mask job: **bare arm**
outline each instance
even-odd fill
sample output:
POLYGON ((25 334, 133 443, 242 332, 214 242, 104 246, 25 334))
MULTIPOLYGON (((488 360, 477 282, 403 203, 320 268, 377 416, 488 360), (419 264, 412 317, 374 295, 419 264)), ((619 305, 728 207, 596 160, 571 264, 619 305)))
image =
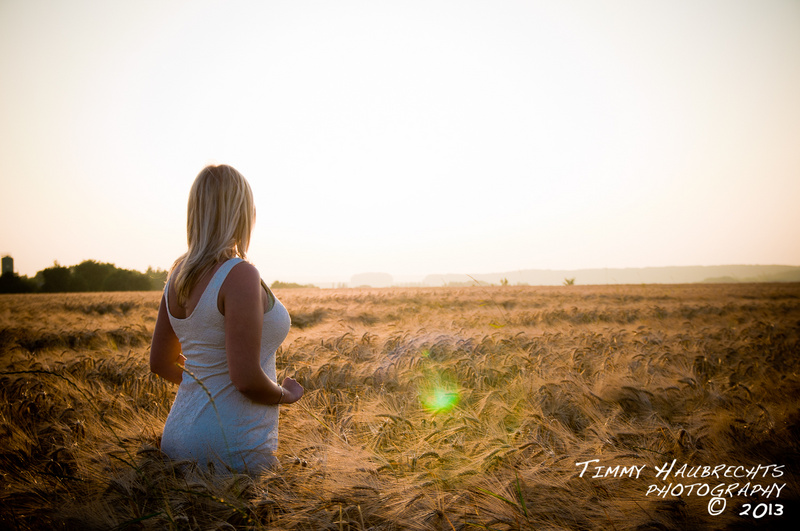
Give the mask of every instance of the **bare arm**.
POLYGON ((236 388, 245 396, 255 402, 263 404, 291 403, 300 399, 304 392, 302 386, 291 378, 285 378, 281 386, 274 382, 265 374, 260 364, 260 349, 264 310, 261 293, 262 292, 260 275, 255 267, 245 262, 237 265, 231 270, 221 288, 220 295, 225 321, 226 352, 231 380, 236 388))
POLYGON ((181 345, 171 325, 167 314, 166 301, 162 295, 150 350, 150 369, 154 373, 173 383, 180 384, 182 379, 183 372, 182 367, 185 359, 181 353, 181 345))

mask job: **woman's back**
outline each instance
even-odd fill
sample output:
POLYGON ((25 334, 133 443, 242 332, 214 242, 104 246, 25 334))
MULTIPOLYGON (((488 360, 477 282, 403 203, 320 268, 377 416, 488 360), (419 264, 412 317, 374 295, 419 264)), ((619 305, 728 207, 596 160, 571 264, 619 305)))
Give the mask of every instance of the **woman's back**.
MULTIPOLYGON (((185 361, 183 377, 164 429, 162 440, 162 450, 173 459, 194 459, 202 466, 212 461, 218 467, 226 465, 239 472, 256 472, 275 463, 274 453, 277 447, 278 406, 258 404, 247 398, 236 389, 231 379, 226 352, 225 319, 219 306, 220 291, 231 270, 243 260, 235 258, 225 262, 214 271, 204 290, 200 282, 192 292, 183 307, 177 305, 169 281, 165 289, 165 300, 169 315, 169 321, 180 342, 185 361)), ((289 313, 277 299, 264 315, 261 339, 260 362, 265 374, 272 380, 276 379, 275 352, 288 333, 290 325, 289 313)))

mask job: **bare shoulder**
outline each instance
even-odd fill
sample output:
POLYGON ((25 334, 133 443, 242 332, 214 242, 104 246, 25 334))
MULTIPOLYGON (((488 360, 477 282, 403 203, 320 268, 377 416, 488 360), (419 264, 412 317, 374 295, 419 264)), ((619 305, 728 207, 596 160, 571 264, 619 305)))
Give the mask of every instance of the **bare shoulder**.
POLYGON ((223 286, 228 283, 232 286, 249 287, 256 286, 257 288, 260 284, 260 274, 257 268, 248 262, 242 261, 232 267, 225 280, 223 286))
POLYGON ((218 307, 221 313, 225 316, 225 311, 226 301, 234 301, 237 303, 250 304, 245 301, 252 301, 253 304, 261 304, 260 286, 261 280, 260 274, 256 267, 247 262, 241 262, 233 266, 221 286, 218 299, 218 307))

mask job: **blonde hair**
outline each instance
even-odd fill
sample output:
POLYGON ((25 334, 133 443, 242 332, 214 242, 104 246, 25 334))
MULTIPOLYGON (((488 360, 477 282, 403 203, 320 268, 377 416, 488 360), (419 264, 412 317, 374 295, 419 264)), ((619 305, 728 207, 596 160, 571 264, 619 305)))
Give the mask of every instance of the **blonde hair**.
POLYGON ((188 251, 176 260, 173 265, 170 277, 178 264, 182 264, 178 272, 174 276, 174 283, 178 304, 183 304, 188 298, 189 294, 200 278, 218 262, 238 256, 245 260, 255 216, 255 209, 252 191, 248 182, 236 169, 227 165, 210 165, 201 170, 194 181, 189 194, 187 218, 187 235, 188 251))

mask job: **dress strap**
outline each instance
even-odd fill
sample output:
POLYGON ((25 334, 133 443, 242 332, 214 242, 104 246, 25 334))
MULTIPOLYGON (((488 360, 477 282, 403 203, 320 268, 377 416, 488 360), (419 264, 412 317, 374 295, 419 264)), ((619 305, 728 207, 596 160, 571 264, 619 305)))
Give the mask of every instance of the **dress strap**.
POLYGON ((213 276, 206 289, 210 294, 212 293, 215 295, 213 299, 216 305, 216 296, 222 284, 233 267, 243 261, 240 257, 236 257, 230 259, 223 263, 213 276))

